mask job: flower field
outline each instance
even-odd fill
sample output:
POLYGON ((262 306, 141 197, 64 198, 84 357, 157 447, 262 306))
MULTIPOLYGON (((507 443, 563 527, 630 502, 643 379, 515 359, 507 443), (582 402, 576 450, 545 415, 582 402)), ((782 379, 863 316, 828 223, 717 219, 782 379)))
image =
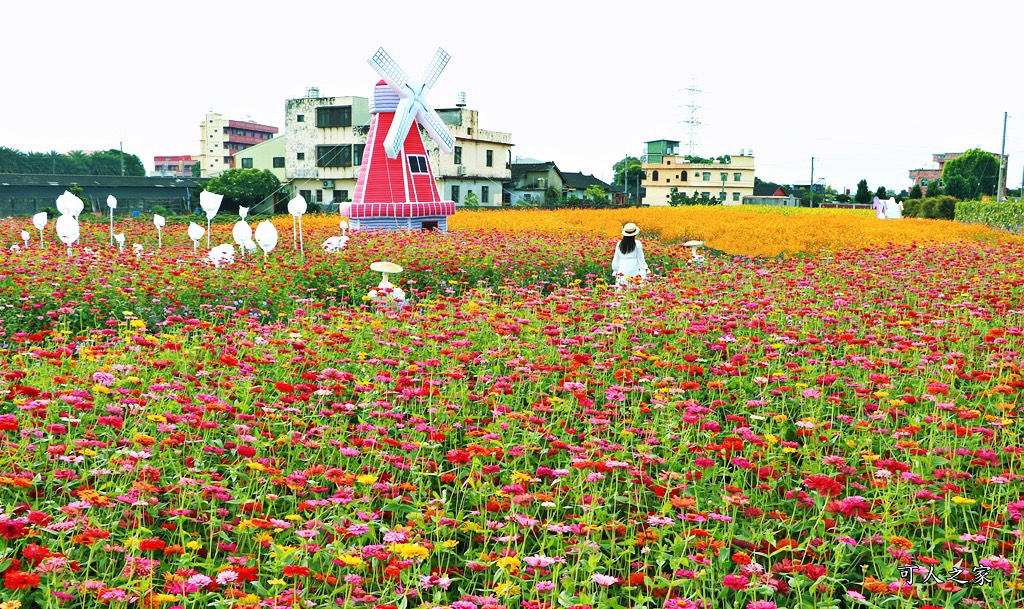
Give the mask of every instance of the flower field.
MULTIPOLYGON (((498 609, 626 609, 1020 606, 1024 596, 1024 483, 1020 415, 1024 375, 1024 243, 1017 237, 941 221, 866 222, 858 213, 815 210, 791 216, 819 232, 805 239, 778 213, 694 210, 671 216, 645 211, 458 213, 449 234, 354 234, 345 251, 327 255, 317 245, 337 230, 337 218, 306 217, 306 258, 292 251, 290 217, 278 218, 281 241, 276 251, 214 269, 195 255, 182 227, 165 227, 161 251, 148 221, 118 224, 143 253, 107 247, 106 225, 87 224, 71 259, 48 233, 48 248, 0 249, 0 608, 35 607, 314 607, 498 609), (613 237, 624 220, 639 223, 653 278, 633 291, 608 288, 613 237), (367 302, 363 295, 381 278, 367 266, 388 259, 406 268, 390 279, 412 298, 403 308, 367 302), (684 238, 702 238, 723 254, 691 267, 684 238)), ((25 220, 2 220, 0 235, 17 235, 25 220)), ((229 228, 214 226, 214 244, 230 241, 229 228)))

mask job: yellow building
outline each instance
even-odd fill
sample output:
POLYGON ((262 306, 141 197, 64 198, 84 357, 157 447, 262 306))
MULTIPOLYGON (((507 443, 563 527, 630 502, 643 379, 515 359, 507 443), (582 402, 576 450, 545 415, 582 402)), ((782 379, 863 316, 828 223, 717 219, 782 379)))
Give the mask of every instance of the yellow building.
POLYGON ((723 205, 741 205, 744 197, 753 195, 755 166, 753 154, 743 150, 737 155, 727 155, 705 162, 691 162, 681 155, 678 141, 666 140, 646 141, 647 154, 643 166, 646 176, 642 183, 646 191, 643 203, 652 206, 668 206, 672 192, 681 192, 687 195, 720 200, 723 205))
POLYGON ((197 157, 202 177, 211 177, 236 166, 234 155, 238 152, 273 138, 279 128, 248 121, 240 121, 225 119, 220 114, 211 112, 206 115, 200 126, 200 151, 197 157))

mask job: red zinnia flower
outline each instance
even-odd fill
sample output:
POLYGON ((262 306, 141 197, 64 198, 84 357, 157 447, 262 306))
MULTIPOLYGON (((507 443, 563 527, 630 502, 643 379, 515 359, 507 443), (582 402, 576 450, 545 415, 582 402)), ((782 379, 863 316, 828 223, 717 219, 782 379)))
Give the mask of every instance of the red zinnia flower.
POLYGON ((30 573, 18 570, 8 570, 4 575, 4 587, 10 590, 36 588, 40 583, 40 576, 35 573, 30 573))
POLYGON ((311 574, 309 568, 303 566, 293 565, 288 565, 283 568, 283 575, 287 577, 307 577, 311 574))

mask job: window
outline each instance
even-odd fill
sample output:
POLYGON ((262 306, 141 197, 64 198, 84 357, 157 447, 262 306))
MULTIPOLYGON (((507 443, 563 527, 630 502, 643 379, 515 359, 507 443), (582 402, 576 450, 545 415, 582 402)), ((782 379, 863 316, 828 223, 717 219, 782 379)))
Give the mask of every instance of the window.
POLYGON ((421 224, 421 229, 424 231, 437 231, 439 227, 438 226, 438 221, 423 221, 421 224))
POLYGON ((742 177, 741 173, 734 173, 733 175, 735 183, 741 181, 742 177))
POLYGON ((503 191, 502 196, 502 200, 503 204, 511 204, 512 202, 511 193, 506 191, 503 191))
POLYGON ((732 195, 732 199, 734 202, 738 202, 740 199, 740 193, 736 192, 733 192, 732 195))
POLYGON ((311 202, 321 202, 323 199, 323 192, 321 189, 317 189, 315 199, 311 202))
POLYGON ((462 146, 454 146, 454 162, 457 166, 462 164, 462 146))
POLYGON ((244 169, 251 169, 253 166, 253 159, 251 158, 242 158, 241 161, 241 167, 244 169))
POLYGON ((652 173, 652 181, 657 182, 659 179, 659 172, 655 169, 652 173))
POLYGON ((728 178, 728 174, 727 172, 723 172, 720 174, 720 178, 722 182, 726 182, 728 178))
POLYGON ((362 164, 363 154, 364 154, 365 144, 355 144, 353 151, 353 165, 358 166, 362 164))
POLYGON ((407 158, 409 159, 410 171, 414 174, 423 174, 428 173, 427 157, 420 155, 411 155, 407 158))
POLYGON ((460 200, 460 187, 457 185, 451 185, 451 197, 452 201, 458 203, 460 200))
POLYGON ((297 155, 297 160, 303 160, 305 159, 305 155, 304 152, 298 152, 297 155))
POLYGON ((285 168, 285 157, 273 157, 272 164, 274 168, 285 168))
POLYGON ((327 146, 319 145, 316 147, 317 153, 317 167, 352 167, 352 150, 351 145, 341 145, 327 146))
POLYGON ((710 193, 708 192, 702 192, 701 195, 702 198, 706 200, 710 198, 710 193))
POLYGON ((297 122, 304 122, 304 115, 300 114, 296 117, 297 122))
POLYGON ((348 200, 348 190, 333 190, 333 202, 343 202, 348 200))
POLYGON ((482 186, 481 189, 480 202, 483 204, 489 204, 490 200, 489 193, 489 186, 482 186))
POLYGON ((300 190, 299 194, 302 198, 308 202, 311 200, 311 191, 309 190, 300 190))
POLYGON ((486 158, 486 159, 485 163, 487 167, 493 167, 493 151, 491 150, 486 150, 485 154, 486 158))
POLYGON ((680 175, 680 179, 685 182, 689 178, 687 177, 687 173, 684 169, 684 171, 682 171, 680 175))
POLYGON ((703 171, 702 176, 703 181, 710 181, 711 177, 711 172, 704 172, 703 171))
POLYGON ((349 127, 352 125, 351 106, 334 106, 332 107, 318 107, 316 110, 316 123, 318 128, 345 127, 349 127))

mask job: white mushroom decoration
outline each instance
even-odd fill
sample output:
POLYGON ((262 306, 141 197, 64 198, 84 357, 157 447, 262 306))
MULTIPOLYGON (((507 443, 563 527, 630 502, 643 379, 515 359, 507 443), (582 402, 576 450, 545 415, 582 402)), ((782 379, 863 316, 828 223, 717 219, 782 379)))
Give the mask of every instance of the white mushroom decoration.
POLYGON ((124 233, 118 233, 113 236, 119 248, 119 253, 123 253, 123 248, 125 241, 125 237, 124 233))
POLYGON ((194 252, 197 252, 198 243, 206 231, 199 225, 191 221, 188 228, 188 235, 190 239, 194 241, 194 252))
POLYGON ((25 244, 25 248, 27 249, 29 240, 30 240, 31 236, 29 232, 25 230, 22 230, 20 235, 25 244))
POLYGON ((373 300, 381 301, 390 299, 396 302, 403 302, 405 299, 405 292, 392 284, 388 278, 390 274, 396 274, 402 272, 403 268, 396 264, 384 261, 374 262, 370 267, 371 271, 382 273, 382 281, 378 284, 377 288, 369 290, 369 297, 373 300))
POLYGON ((691 240, 684 243, 683 246, 691 249, 691 263, 700 264, 705 262, 705 257, 699 253, 699 248, 704 247, 705 243, 699 240, 691 240))

